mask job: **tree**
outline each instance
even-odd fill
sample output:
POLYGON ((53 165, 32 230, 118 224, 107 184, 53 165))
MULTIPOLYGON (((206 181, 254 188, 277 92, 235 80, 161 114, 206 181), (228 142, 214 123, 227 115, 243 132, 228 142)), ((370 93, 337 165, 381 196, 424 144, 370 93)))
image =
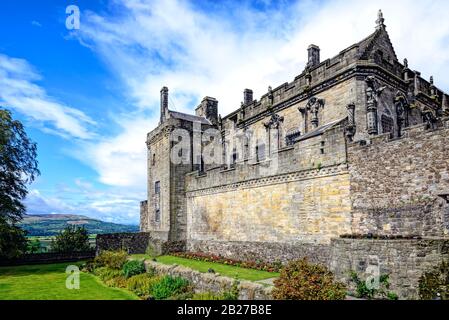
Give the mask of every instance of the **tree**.
POLYGON ((50 250, 54 252, 76 252, 87 251, 91 250, 89 242, 89 236, 87 231, 84 227, 68 226, 57 235, 55 237, 51 244, 50 250))
POLYGON ((10 112, 4 109, 0 109, 0 215, 6 223, 14 224, 20 221, 25 213, 25 208, 23 201, 27 194, 27 184, 32 183, 39 174, 37 158, 37 146, 28 138, 23 126, 19 121, 13 120, 10 112))
POLYGON ((0 108, 0 258, 5 258, 10 259, 20 256, 27 249, 26 233, 16 225, 22 218, 25 211, 25 207, 23 201, 27 194, 27 184, 33 182, 36 176, 40 174, 38 168, 36 144, 31 141, 27 136, 23 126, 19 121, 12 119, 11 113, 7 110, 0 108))
POLYGON ((42 245, 39 239, 32 239, 34 240, 29 240, 27 243, 27 253, 34 254, 41 252, 42 248, 42 245))
POLYGON ((15 225, 8 224, 1 216, 0 218, 0 259, 13 259, 18 257, 26 251, 27 245, 26 232, 20 228, 15 225))

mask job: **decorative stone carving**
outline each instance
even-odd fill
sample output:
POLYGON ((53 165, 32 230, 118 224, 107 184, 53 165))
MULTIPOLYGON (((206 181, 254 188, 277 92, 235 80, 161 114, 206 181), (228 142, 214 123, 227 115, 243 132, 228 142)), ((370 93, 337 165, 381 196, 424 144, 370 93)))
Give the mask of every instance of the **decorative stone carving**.
POLYGON ((385 20, 383 16, 383 14, 381 10, 379 10, 378 13, 378 19, 376 21, 376 28, 377 30, 381 29, 385 29, 385 23, 384 25, 385 20))
POLYGON ((409 108, 409 104, 406 97, 405 96, 402 92, 398 92, 396 95, 394 102, 395 102, 395 107, 397 122, 397 136, 400 137, 402 136, 402 129, 409 126, 408 120, 409 108))
POLYGON ((274 98, 273 91, 271 86, 269 86, 268 89, 268 96, 269 106, 267 107, 271 108, 273 106, 274 102, 274 98))
POLYGON ((435 129, 437 122, 437 117, 434 110, 430 107, 428 106, 424 106, 421 111, 423 121, 426 125, 426 129, 435 129))
POLYGON ((384 91, 385 87, 380 87, 380 86, 374 76, 368 76, 365 80, 367 87, 366 91, 367 111, 367 120, 368 134, 373 135, 378 135, 378 119, 377 114, 378 104, 378 100, 383 91, 384 91))
POLYGON ((264 123, 264 126, 268 129, 266 130, 273 129, 279 129, 279 128, 281 124, 284 120, 284 117, 282 117, 277 114, 273 113, 271 116, 270 120, 268 122, 264 123))
POLYGON ((320 108, 324 108, 325 100, 316 98, 317 97, 314 97, 310 98, 306 108, 312 114, 311 121, 312 126, 315 130, 317 128, 319 124, 319 120, 318 116, 320 108))
POLYGON ((355 104, 350 104, 347 106, 348 116, 348 123, 346 127, 346 135, 349 141, 352 142, 356 132, 355 115, 355 104))

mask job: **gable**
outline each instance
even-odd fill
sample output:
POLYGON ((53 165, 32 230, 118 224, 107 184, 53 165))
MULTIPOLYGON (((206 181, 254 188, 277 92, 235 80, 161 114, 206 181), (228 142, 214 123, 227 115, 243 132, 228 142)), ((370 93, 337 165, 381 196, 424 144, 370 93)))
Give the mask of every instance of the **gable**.
POLYGON ((383 60, 387 61, 391 63, 399 62, 395 51, 393 45, 387 32, 384 28, 378 29, 374 35, 368 39, 370 40, 362 50, 361 54, 360 59, 365 60, 369 60, 371 59, 380 62, 383 60))

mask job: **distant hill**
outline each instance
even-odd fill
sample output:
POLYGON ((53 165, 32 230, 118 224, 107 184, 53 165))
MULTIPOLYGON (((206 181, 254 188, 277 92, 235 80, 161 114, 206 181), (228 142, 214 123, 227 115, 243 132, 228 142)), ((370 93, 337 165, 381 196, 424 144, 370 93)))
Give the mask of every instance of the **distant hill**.
POLYGON ((24 218, 20 224, 21 227, 27 231, 29 236, 54 236, 69 225, 84 226, 90 234, 118 233, 127 232, 139 232, 139 226, 135 225, 127 225, 105 222, 79 215, 59 214, 52 215, 51 213, 47 215, 25 215, 24 218))

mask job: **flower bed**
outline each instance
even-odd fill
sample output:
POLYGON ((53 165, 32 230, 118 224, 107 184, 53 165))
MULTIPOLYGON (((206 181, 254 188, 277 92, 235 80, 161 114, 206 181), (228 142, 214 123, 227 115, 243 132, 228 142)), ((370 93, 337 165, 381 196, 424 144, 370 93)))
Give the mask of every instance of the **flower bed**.
POLYGON ((353 239, 358 240, 356 239, 363 240, 413 240, 420 240, 423 238, 420 236, 412 236, 392 235, 386 235, 366 234, 347 234, 339 236, 342 239, 353 239))
POLYGON ((195 253, 187 252, 178 252, 170 254, 177 257, 200 261, 209 262, 219 263, 232 266, 263 271, 272 272, 280 272, 282 266, 282 262, 268 263, 257 261, 242 261, 226 258, 221 256, 211 255, 199 252, 195 253))

